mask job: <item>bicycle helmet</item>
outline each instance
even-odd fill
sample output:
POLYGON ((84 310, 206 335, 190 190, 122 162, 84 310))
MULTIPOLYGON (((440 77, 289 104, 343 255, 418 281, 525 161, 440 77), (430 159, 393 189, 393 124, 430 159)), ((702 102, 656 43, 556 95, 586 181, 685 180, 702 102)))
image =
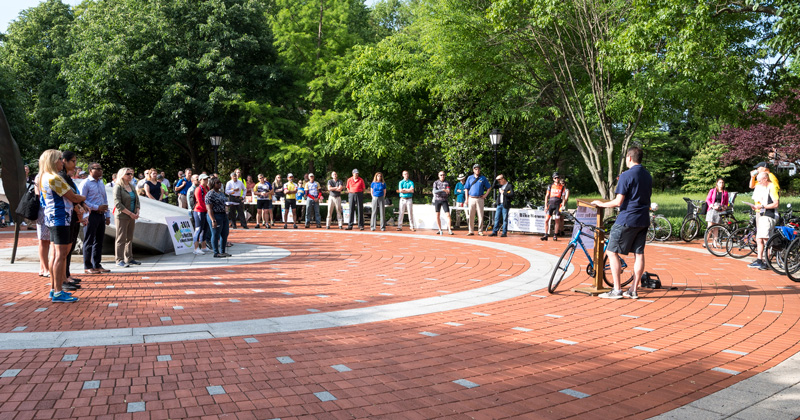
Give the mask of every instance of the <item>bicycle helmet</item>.
POLYGON ((657 211, 659 206, 658 205, 657 203, 653 202, 652 202, 650 207, 652 211, 657 211))

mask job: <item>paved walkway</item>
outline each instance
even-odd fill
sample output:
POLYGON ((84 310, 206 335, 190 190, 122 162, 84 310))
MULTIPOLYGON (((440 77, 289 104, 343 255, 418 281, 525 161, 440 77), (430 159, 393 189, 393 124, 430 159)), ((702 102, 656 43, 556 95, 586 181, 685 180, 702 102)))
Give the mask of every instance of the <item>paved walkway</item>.
MULTIPOLYGON (((107 275, 84 276, 78 304, 53 304, 46 300, 47 281, 6 262, 12 235, 0 234, 0 282, 6 293, 0 301, 0 419, 53 418, 404 418, 652 418, 798 418, 800 395, 797 287, 786 278, 746 269, 743 261, 715 257, 685 246, 649 247, 647 269, 659 274, 666 289, 640 292, 641 300, 608 301, 564 291, 551 296, 544 289, 553 263, 567 242, 539 242, 538 237, 514 235, 508 238, 439 237, 430 233, 385 234, 304 229, 258 231, 233 232, 230 265, 216 266, 200 257, 161 257, 156 267, 170 270, 117 270, 107 275), (247 253, 261 255, 244 263, 247 253)), ((23 233, 21 261, 35 261, 34 235, 23 233)), ((589 281, 581 265, 565 282, 567 287, 589 281)))

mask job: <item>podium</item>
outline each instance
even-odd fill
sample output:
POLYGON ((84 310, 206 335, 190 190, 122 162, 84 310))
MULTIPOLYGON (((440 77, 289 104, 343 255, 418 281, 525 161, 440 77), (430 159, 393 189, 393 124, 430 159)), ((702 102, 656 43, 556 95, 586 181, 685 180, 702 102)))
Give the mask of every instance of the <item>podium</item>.
POLYGON ((604 217, 604 212, 605 208, 599 207, 592 205, 590 201, 578 199, 577 203, 579 207, 586 207, 592 209, 596 212, 596 222, 595 226, 599 228, 594 230, 594 248, 592 253, 592 257, 594 262, 594 274, 593 285, 590 287, 575 288, 571 291, 588 294, 592 296, 607 292, 611 290, 605 286, 603 282, 604 272, 604 249, 605 235, 602 230, 604 217))

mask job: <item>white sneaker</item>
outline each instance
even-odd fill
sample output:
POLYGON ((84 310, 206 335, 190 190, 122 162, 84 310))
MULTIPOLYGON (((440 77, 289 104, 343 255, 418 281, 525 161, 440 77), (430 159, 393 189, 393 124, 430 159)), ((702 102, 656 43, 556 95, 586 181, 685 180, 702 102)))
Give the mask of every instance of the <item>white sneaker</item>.
POLYGON ((205 254, 202 250, 198 248, 193 251, 193 254, 198 255, 203 255, 205 254))
POLYGON ((213 251, 209 250, 211 249, 204 248, 200 248, 200 249, 204 255, 205 254, 212 253, 213 251))

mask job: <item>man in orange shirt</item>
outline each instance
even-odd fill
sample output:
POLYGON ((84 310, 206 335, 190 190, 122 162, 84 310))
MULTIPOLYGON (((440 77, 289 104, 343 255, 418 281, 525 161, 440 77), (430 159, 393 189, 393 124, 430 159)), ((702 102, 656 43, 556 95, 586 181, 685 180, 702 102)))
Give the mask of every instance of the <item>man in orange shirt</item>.
POLYGON ((353 176, 347 180, 346 188, 348 193, 348 199, 350 215, 347 230, 352 230, 356 211, 358 214, 358 225, 360 230, 364 230, 363 207, 363 192, 365 189, 365 183, 363 179, 359 177, 359 170, 354 168, 352 172, 353 176))

